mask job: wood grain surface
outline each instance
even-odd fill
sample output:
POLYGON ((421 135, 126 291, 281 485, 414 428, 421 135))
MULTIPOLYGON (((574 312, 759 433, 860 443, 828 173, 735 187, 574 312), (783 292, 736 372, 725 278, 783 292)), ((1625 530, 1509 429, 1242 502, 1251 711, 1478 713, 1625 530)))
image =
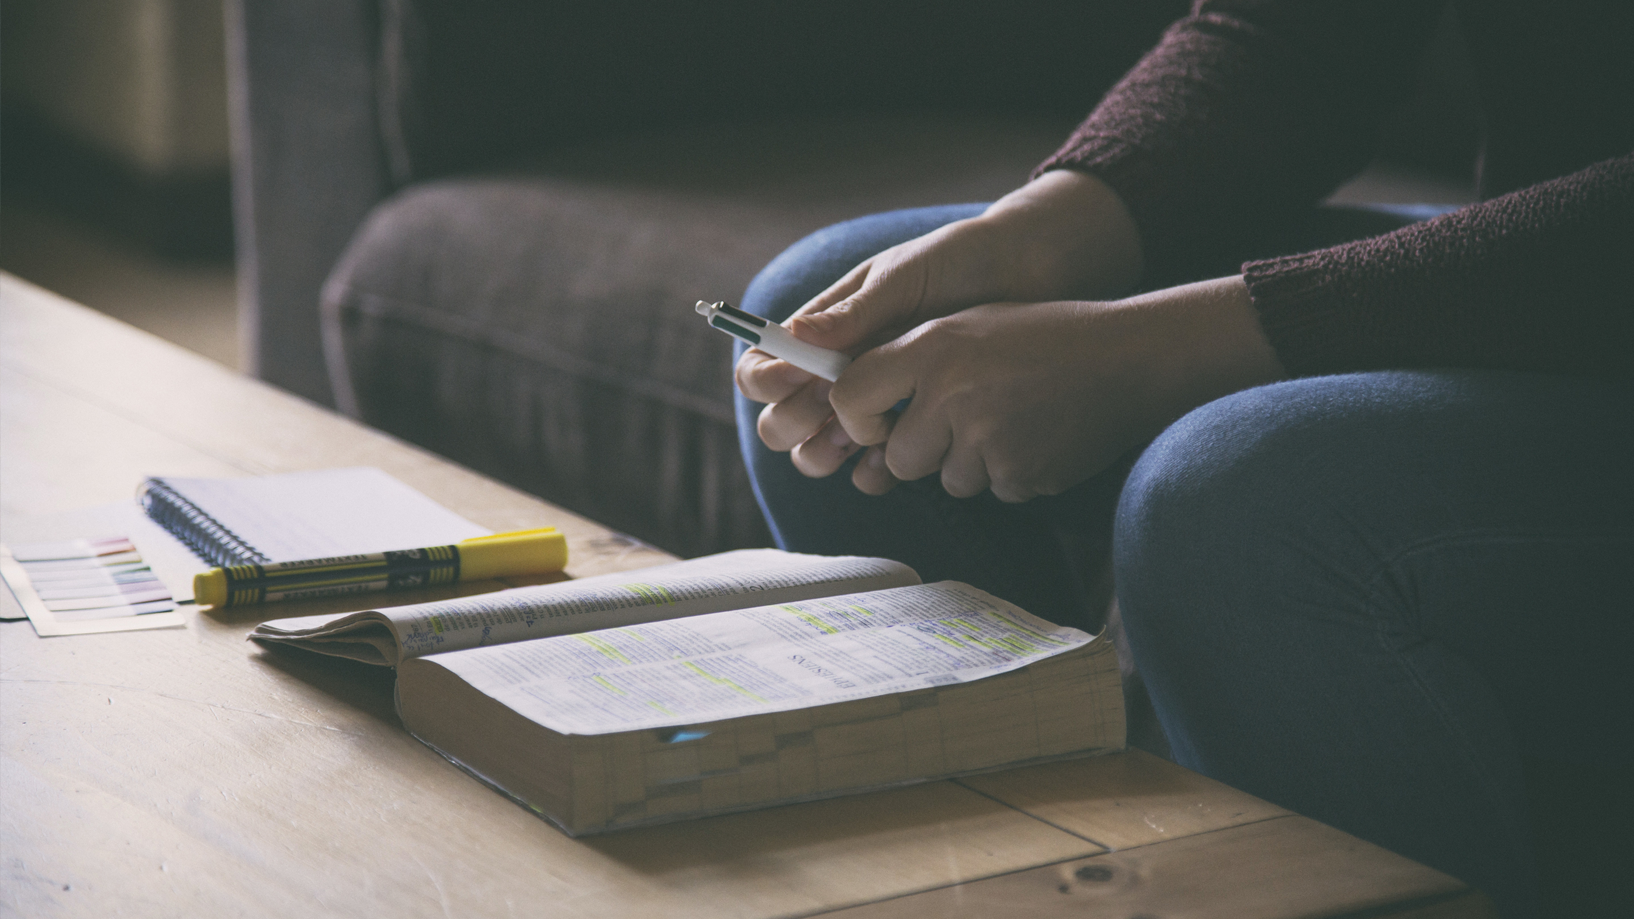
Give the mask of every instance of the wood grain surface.
POLYGON ((1277 919, 1374 916, 1467 919, 1491 915, 1488 901, 1451 878, 1309 819, 1289 814, 1242 825, 901 898, 827 913, 829 919, 904 919, 931 915, 951 919, 998 916, 1052 919, 1071 916, 1160 917, 1175 919, 1250 917, 1277 919))
POLYGON ((1131 749, 1123 756, 1090 758, 1003 771, 959 779, 960 783, 1110 849, 1125 849, 1288 815, 1288 811, 1137 749, 1131 749), (1110 793, 1087 795, 1084 789, 1106 789, 1110 793))

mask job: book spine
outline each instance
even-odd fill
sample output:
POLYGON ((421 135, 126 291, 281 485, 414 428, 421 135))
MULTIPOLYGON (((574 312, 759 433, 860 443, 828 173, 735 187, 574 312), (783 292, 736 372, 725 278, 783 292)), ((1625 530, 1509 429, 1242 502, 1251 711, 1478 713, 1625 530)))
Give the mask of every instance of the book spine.
POLYGON ((220 567, 268 562, 270 558, 251 546, 235 533, 159 478, 151 478, 143 483, 138 496, 145 513, 185 544, 204 561, 220 567))

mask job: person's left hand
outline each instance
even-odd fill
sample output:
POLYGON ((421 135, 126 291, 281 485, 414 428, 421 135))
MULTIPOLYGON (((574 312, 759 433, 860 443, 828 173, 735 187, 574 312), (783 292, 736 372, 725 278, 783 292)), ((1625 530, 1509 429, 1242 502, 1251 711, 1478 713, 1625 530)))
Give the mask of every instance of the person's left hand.
POLYGON ((853 472, 853 482, 863 491, 879 495, 897 483, 940 471, 944 488, 956 497, 971 496, 989 488, 1002 500, 1016 502, 1059 492, 1087 479, 1197 405, 1245 387, 1277 379, 1283 373, 1260 328, 1240 276, 1105 302, 1065 301, 1030 304, 989 304, 934 320, 857 357, 828 394, 846 436, 871 449, 853 472), (903 398, 912 399, 899 418, 890 411, 903 398))

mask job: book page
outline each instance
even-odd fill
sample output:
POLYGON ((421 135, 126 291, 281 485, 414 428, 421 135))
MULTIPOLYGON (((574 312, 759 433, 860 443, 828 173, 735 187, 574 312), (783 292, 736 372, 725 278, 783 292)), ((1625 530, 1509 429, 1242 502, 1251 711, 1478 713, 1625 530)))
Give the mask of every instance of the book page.
POLYGON ((939 583, 802 601, 438 655, 428 658, 533 721, 563 734, 595 734, 686 725, 821 705, 979 679, 1083 646, 1094 639, 1079 630, 1052 625, 976 588, 957 582, 939 583))
POLYGON ((312 650, 377 663, 393 664, 415 656, 682 617, 748 606, 918 583, 918 576, 904 564, 878 558, 813 556, 768 549, 734 551, 668 565, 430 603, 384 608, 359 613, 275 620, 263 624, 251 633, 251 639, 289 643, 312 650), (395 660, 385 656, 387 638, 399 649, 395 660))

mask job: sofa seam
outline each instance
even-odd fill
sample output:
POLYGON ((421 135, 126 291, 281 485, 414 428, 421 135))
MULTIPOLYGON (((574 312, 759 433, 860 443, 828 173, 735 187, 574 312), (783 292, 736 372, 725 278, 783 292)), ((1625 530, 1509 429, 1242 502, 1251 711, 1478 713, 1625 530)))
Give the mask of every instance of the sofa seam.
POLYGON ((469 344, 537 363, 558 373, 587 380, 668 405, 714 422, 736 428, 735 408, 658 383, 650 378, 632 376, 562 350, 513 337, 509 339, 500 337, 500 333, 484 333, 474 321, 437 312, 414 303, 385 295, 360 291, 347 285, 336 299, 338 310, 457 338, 469 344))

